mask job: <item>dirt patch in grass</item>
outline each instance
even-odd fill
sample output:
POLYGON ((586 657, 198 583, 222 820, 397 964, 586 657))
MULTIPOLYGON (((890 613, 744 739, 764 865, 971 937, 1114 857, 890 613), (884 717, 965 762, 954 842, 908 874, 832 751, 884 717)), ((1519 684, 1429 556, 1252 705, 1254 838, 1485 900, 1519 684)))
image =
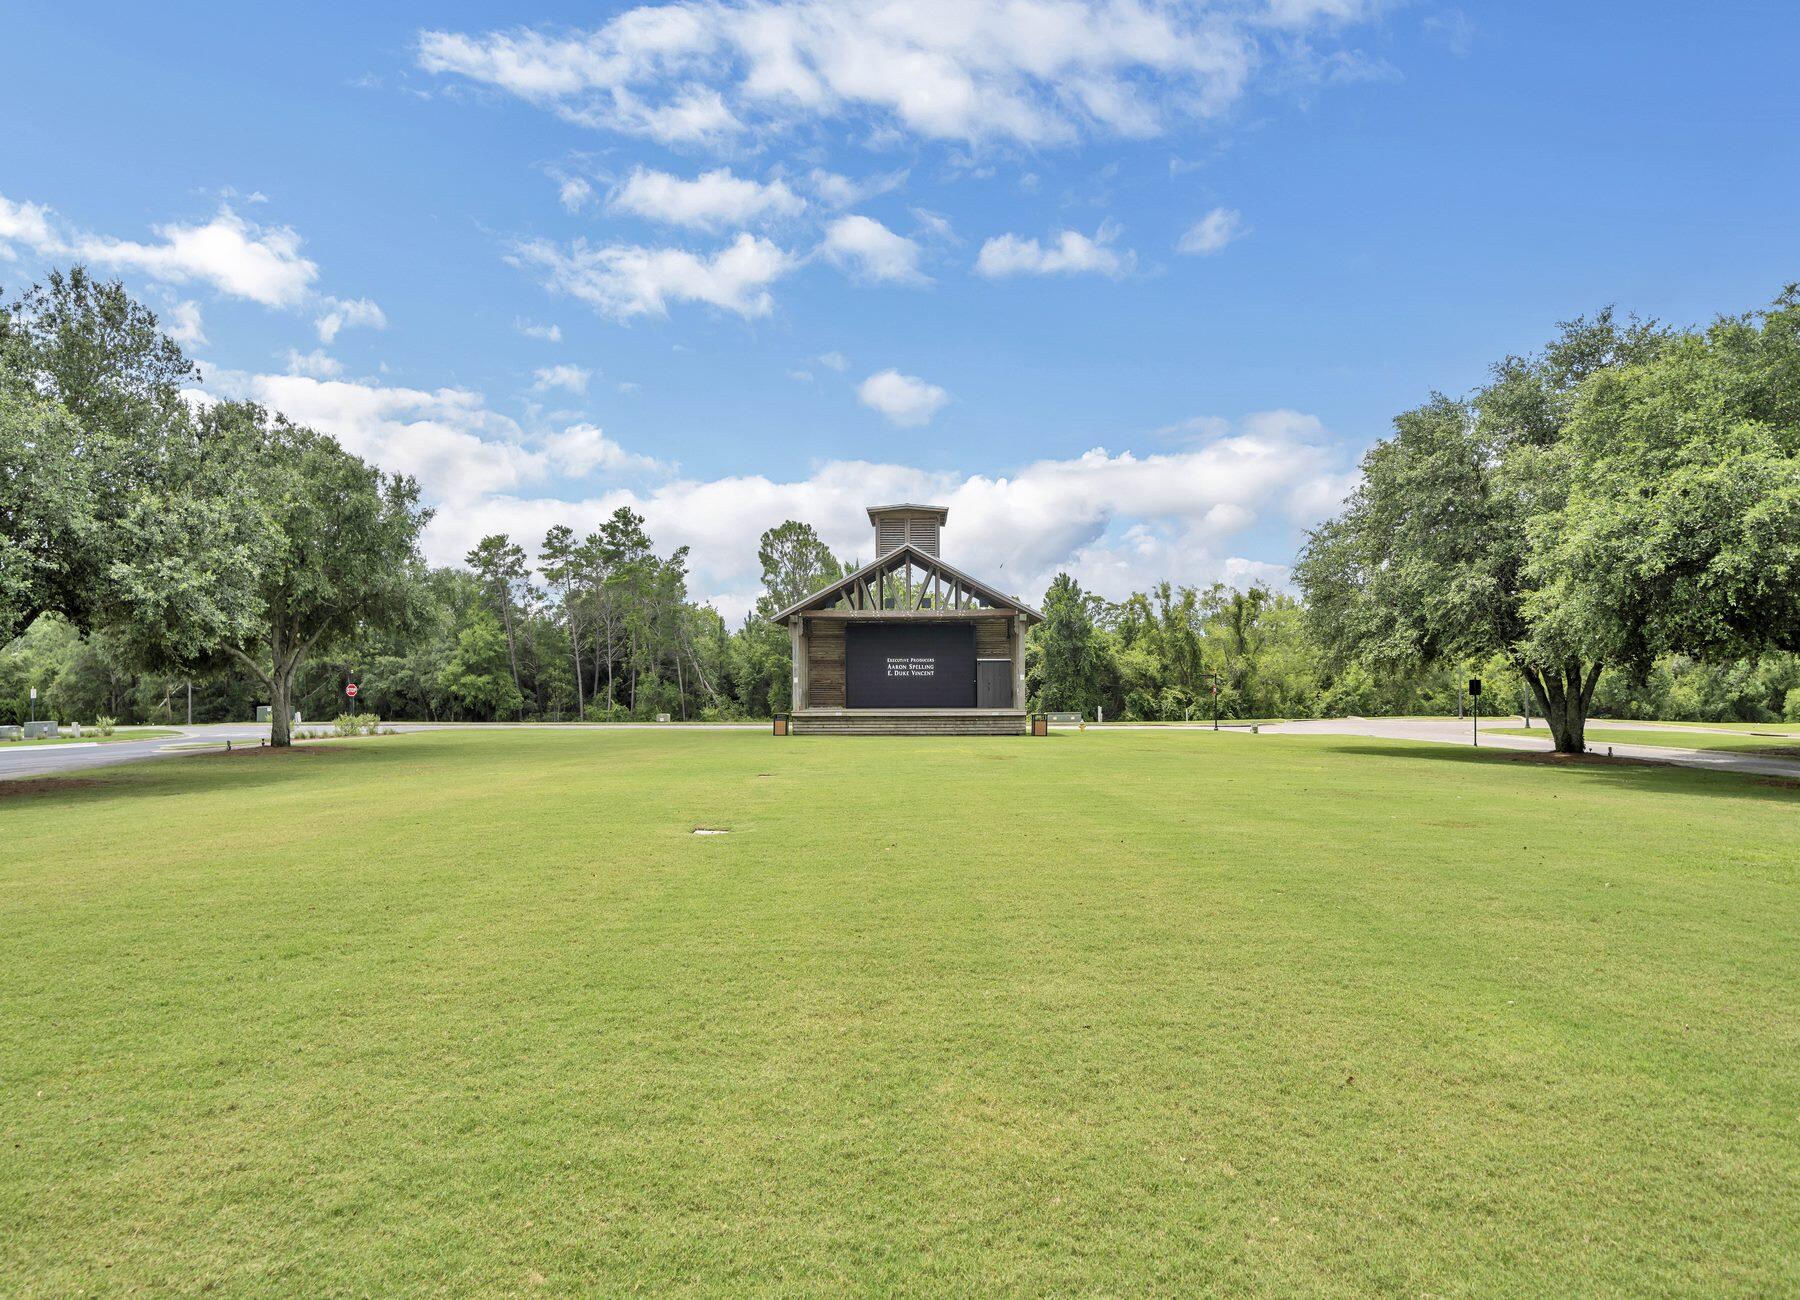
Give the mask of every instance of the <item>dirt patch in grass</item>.
POLYGON ((64 793, 87 789, 101 784, 98 780, 91 778, 41 777, 0 781, 0 799, 30 797, 64 793))
POLYGON ((217 750, 206 756, 222 759, 235 759, 255 757, 301 759, 301 758, 343 756, 349 752, 343 746, 309 744, 287 748, 249 745, 236 747, 229 750, 217 750))
POLYGON ((1596 765, 1663 766, 1667 765, 1656 760, 1628 757, 1618 757, 1591 752, 1578 754, 1532 751, 1520 752, 1516 751, 1506 754, 1509 761, 1543 765, 1596 765))

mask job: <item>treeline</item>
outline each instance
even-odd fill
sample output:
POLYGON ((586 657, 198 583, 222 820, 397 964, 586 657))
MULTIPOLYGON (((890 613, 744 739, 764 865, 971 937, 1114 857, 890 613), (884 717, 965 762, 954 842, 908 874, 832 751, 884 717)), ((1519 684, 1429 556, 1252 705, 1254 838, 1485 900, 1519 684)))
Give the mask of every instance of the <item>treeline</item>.
MULTIPOLYGON (((733 629, 710 607, 685 599, 684 554, 657 555, 640 517, 621 509, 597 534, 577 542, 564 527, 550 530, 540 567, 526 570, 523 548, 506 537, 487 538, 471 554, 469 568, 414 569, 416 619, 404 633, 372 627, 310 658, 297 674, 291 705, 307 719, 327 720, 346 709, 345 685, 358 683, 356 708, 388 719, 494 721, 761 719, 788 708, 789 637, 762 616, 790 602, 765 593, 756 613, 733 629)), ((1260 588, 1182 587, 1166 583, 1115 603, 1091 594, 1065 575, 1053 582, 1042 604, 1047 620, 1027 641, 1030 706, 1127 722, 1254 718, 1457 713, 1467 676, 1484 677, 1484 712, 1533 711, 1526 684, 1502 656, 1387 675, 1353 664, 1334 667, 1294 597, 1260 588)), ((127 723, 240 722, 268 699, 263 684, 244 670, 150 671, 134 666, 129 647, 104 631, 84 636, 65 619, 41 618, 0 653, 0 721, 24 720, 37 687, 36 715, 83 721, 106 715, 127 723)), ((1674 655, 1657 661, 1641 681, 1620 673, 1605 680, 1594 707, 1597 715, 1705 721, 1800 721, 1800 656, 1772 652, 1758 659, 1708 663, 1674 655)), ((765 535, 766 585, 795 599, 842 571, 807 525, 791 521, 765 535)))
MULTIPOLYGON (((148 722, 245 720, 260 703, 276 706, 278 744, 290 715, 329 719, 347 708, 346 685, 357 683, 356 710, 398 720, 757 719, 789 708, 790 636, 768 616, 855 567, 798 520, 771 527, 759 542, 763 594, 739 627, 689 596, 686 548, 661 551, 640 516, 621 508, 590 534, 557 525, 542 538, 484 537, 456 568, 428 568, 417 544, 429 516, 411 480, 382 474, 322 435, 248 403, 190 404, 194 368, 139 302, 76 268, 0 307, 0 722, 39 716, 148 722)), ((1312 534, 1297 570, 1306 601, 1273 590, 1161 585, 1113 603, 1058 575, 1027 644, 1028 706, 1128 721, 1457 712, 1466 678, 1482 676, 1486 712, 1556 711, 1560 741, 1589 713, 1696 720, 1800 720, 1800 460, 1800 312, 1791 295, 1757 318, 1729 318, 1701 334, 1576 321, 1541 355, 1502 362, 1492 383, 1465 402, 1433 397, 1372 450, 1345 513, 1312 534)))

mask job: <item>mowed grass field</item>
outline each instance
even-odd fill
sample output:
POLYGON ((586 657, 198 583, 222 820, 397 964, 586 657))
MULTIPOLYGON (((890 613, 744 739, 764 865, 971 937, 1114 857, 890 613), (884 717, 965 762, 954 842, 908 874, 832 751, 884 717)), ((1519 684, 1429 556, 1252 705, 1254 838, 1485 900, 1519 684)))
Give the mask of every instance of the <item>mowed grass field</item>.
POLYGON ((756 732, 443 732, 141 764, 0 799, 0 1292, 255 1295, 915 1294, 1774 1295, 1800 1291, 1800 790, 1769 781, 1651 766, 1546 764, 1503 754, 1352 739, 1093 730, 1038 739, 774 739, 756 732))

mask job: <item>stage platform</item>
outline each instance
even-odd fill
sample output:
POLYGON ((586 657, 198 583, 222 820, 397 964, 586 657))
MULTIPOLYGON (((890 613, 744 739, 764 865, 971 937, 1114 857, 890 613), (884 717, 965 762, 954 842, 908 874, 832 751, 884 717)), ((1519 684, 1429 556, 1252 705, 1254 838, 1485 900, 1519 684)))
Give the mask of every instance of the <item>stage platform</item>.
POLYGON ((1029 734, 1029 719, 1025 710, 1003 709, 827 709, 811 708, 790 714, 791 735, 1023 735, 1029 734))

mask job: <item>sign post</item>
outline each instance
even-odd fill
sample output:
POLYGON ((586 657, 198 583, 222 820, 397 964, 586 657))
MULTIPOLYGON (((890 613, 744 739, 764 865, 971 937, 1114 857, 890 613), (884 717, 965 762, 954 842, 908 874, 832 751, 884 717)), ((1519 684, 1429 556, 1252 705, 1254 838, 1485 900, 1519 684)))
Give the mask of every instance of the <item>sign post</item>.
POLYGON ((1468 691, 1471 704, 1472 734, 1472 745, 1479 746, 1479 700, 1481 693, 1481 679, 1472 677, 1468 682, 1468 691))
POLYGON ((35 702, 38 693, 37 688, 34 686, 29 689, 30 708, 28 721, 35 722, 35 702))

